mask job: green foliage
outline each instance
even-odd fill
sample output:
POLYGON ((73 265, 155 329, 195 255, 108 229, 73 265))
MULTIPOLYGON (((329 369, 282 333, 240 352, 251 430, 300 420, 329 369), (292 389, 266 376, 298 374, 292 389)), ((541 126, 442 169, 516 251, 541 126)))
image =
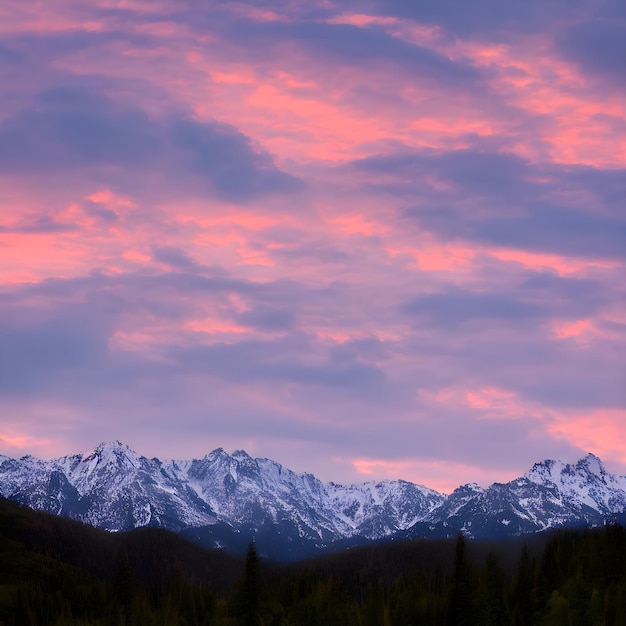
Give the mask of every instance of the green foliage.
POLYGON ((245 561, 216 551, 207 551, 163 530, 149 529, 117 534, 106 533, 78 523, 35 512, 0 499, 0 623, 4 626, 53 625, 152 626, 174 625, 205 626, 390 626, 469 624, 496 626, 508 624, 609 626, 626 624, 626 531, 618 525, 592 531, 563 531, 532 540, 527 546, 515 541, 491 543, 468 541, 461 534, 456 541, 405 541, 358 549, 291 565, 273 565, 260 558, 252 544, 245 561))

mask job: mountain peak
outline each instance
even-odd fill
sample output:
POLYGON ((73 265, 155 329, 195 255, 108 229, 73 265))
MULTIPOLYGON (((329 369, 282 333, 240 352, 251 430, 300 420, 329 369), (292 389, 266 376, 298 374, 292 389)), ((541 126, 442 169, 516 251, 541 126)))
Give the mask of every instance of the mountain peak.
POLYGON ((242 449, 229 454, 219 447, 202 460, 164 461, 146 459, 118 440, 101 442, 91 453, 41 461, 31 457, 9 463, 0 461, 0 494, 51 512, 66 514, 109 530, 120 530, 153 524, 174 529, 202 527, 222 521, 239 533, 241 529, 279 524, 282 532, 292 525, 299 539, 327 542, 359 536, 377 540, 398 532, 410 532, 414 536, 446 536, 464 528, 475 537, 508 536, 571 524, 600 525, 609 516, 626 514, 626 480, 609 474, 598 457, 590 453, 574 464, 548 459, 534 465, 525 476, 506 483, 495 483, 486 488, 472 482, 459 486, 449 497, 408 481, 374 481, 343 486, 335 483, 323 483, 309 473, 296 473, 269 459, 255 459, 242 449))
POLYGON ((478 483, 474 482, 469 482, 471 483, 466 483, 457 487, 454 491, 455 494, 475 494, 482 493, 484 490, 478 483))
POLYGON ((129 445, 125 444, 118 440, 113 440, 107 441, 102 442, 96 447, 94 451, 100 451, 98 452, 113 450, 130 450, 129 445))
POLYGON ((546 459, 542 461, 535 463, 531 469, 523 475, 525 476, 523 477, 536 484, 542 484, 558 482, 560 476, 565 468, 564 462, 552 459, 546 459))
POLYGON ((592 453, 588 453, 585 457, 581 458, 576 464, 576 469, 586 469, 589 473, 599 477, 603 477, 606 473, 606 469, 603 463, 599 457, 592 453))
POLYGON ((99 463, 106 464, 112 461, 118 463, 120 459, 137 460, 139 455, 127 445, 117 440, 101 442, 93 451, 83 455, 82 460, 84 463, 97 458, 99 463))
POLYGON ((228 455, 222 447, 218 447, 210 452, 206 454, 205 453, 204 459, 209 460, 219 457, 227 457, 228 455))

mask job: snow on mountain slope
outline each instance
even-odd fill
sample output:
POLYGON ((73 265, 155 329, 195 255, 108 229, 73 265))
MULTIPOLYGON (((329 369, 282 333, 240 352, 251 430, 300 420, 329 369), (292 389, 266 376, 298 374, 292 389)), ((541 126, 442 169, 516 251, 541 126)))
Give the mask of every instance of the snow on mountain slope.
POLYGON ((190 485, 196 492, 215 512, 219 519, 234 524, 250 524, 275 523, 286 518, 296 523, 301 530, 302 535, 330 539, 342 536, 343 529, 326 506, 326 493, 323 483, 309 474, 297 474, 268 459, 253 459, 242 450, 229 455, 220 448, 207 455, 202 459, 189 462, 173 461, 165 463, 168 472, 190 485))
POLYGON ((373 538, 385 536, 398 529, 407 527, 443 500, 443 496, 432 490, 403 481, 389 481, 347 486, 323 483, 310 473, 298 474, 269 459, 253 459, 242 450, 229 455, 219 448, 200 460, 190 462, 170 462, 169 469, 182 480, 186 480, 211 507, 221 519, 237 524, 289 521, 296 522, 302 536, 315 537, 326 541, 357 534, 373 538))
POLYGON ((141 457, 120 442, 101 443, 91 454, 67 456, 49 461, 40 461, 31 457, 8 461, 0 465, 0 495, 42 510, 71 517, 110 530, 119 530, 149 525, 163 526, 175 529, 187 526, 213 523, 216 518, 210 509, 187 485, 170 479, 161 472, 160 462, 141 457))
POLYGON ((423 486, 400 480, 346 485, 323 483, 311 474, 297 474, 272 460, 254 459, 241 450, 228 455, 221 447, 201 459, 163 461, 145 458, 118 441, 102 444, 90 452, 44 461, 27 456, 17 460, 0 455, 0 495, 49 512, 72 517, 109 530, 122 530, 150 524, 177 530, 224 522, 234 528, 275 528, 301 538, 323 543, 350 537, 377 539, 405 532, 414 537, 462 531, 477 538, 512 535, 572 524, 599 524, 610 515, 626 511, 626 478, 610 475, 596 456, 589 455, 572 465, 550 460, 535 464, 525 475, 506 484, 496 483, 485 489, 475 484, 463 485, 447 496, 423 486))
POLYGON ((223 521, 235 526, 256 526, 285 523, 295 524, 299 536, 326 542, 355 535, 378 538, 408 527, 444 501, 444 496, 428 488, 403 481, 387 481, 346 486, 323 483, 310 473, 298 474, 269 459, 254 459, 241 449, 230 455, 220 448, 200 459, 163 461, 142 457, 119 442, 104 443, 88 454, 68 456, 43 462, 27 456, 19 460, 8 460, 0 466, 0 494, 34 507, 80 519, 94 525, 116 531, 149 524, 178 529, 187 526, 200 526, 223 521))
POLYGON ((438 521, 455 530, 477 538, 487 538, 507 535, 516 535, 543 530, 547 528, 575 524, 581 520, 577 512, 564 505, 558 490, 554 487, 533 483, 523 477, 506 484, 495 483, 486 489, 476 490, 475 495, 464 498, 447 511, 437 511, 433 521, 438 521))
POLYGON ((424 521, 434 523, 442 522, 455 515, 469 502, 473 501, 480 497, 484 490, 477 483, 468 483, 457 488, 448 496, 440 506, 434 509, 426 515, 424 521))
POLYGON ((507 483, 495 483, 483 490, 477 485, 464 485, 453 492, 442 506, 427 516, 425 522, 438 523, 455 532, 461 531, 476 538, 489 538, 522 534, 560 527, 576 525, 600 525, 614 514, 626 511, 626 477, 616 477, 607 472, 600 459, 590 454, 574 464, 565 464, 559 461, 547 460, 536 464, 525 475, 507 483))
POLYGON ((76 498, 76 492, 69 483, 64 473, 57 467, 53 461, 43 461, 30 456, 25 456, 18 460, 14 459, 4 460, 0 465, 0 495, 17 501, 37 509, 45 510, 58 515, 69 515, 72 503, 76 498))
POLYGON ((331 483, 327 486, 332 507, 352 530, 352 534, 356 534, 374 539, 385 537, 400 530, 406 530, 445 502, 444 495, 426 487, 401 480, 395 481, 386 480, 378 483, 373 482, 344 486, 331 483))
POLYGON ((602 515, 623 512, 626 505, 626 477, 617 477, 609 474, 599 458, 591 453, 573 465, 551 461, 535 464, 524 477, 533 483, 557 488, 565 504, 578 509, 588 508, 602 515))

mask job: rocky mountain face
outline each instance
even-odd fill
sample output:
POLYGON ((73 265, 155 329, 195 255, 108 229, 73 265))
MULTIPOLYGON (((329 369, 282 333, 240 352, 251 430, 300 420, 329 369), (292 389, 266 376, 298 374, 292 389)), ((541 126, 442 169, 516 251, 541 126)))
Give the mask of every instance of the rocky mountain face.
POLYGON ((252 459, 244 450, 228 454, 220 448, 200 459, 188 461, 164 461, 142 457, 120 442, 104 443, 91 452, 45 461, 28 456, 16 460, 0 455, 0 495, 28 506, 72 518, 115 532, 148 525, 182 531, 208 545, 228 545, 234 533, 263 535, 273 542, 318 548, 357 538, 376 540, 398 536, 427 537, 450 536, 460 531, 477 538, 503 537, 571 525, 599 525, 626 511, 626 478, 609 474, 596 456, 589 455, 572 465, 550 459, 536 464, 525 475, 506 484, 496 483, 484 489, 475 484, 463 485, 447 496, 421 485, 399 480, 343 485, 322 482, 310 474, 298 474, 269 459, 252 459))
POLYGON ((79 454, 46 461, 27 456, 17 460, 0 457, 0 495, 37 509, 83 521, 97 527, 113 531, 125 530, 146 525, 166 527, 176 531, 184 527, 213 523, 217 519, 206 502, 200 499, 190 486, 164 473, 160 460, 142 457, 119 442, 102 444, 88 454, 79 454))
POLYGON ((485 489, 475 484, 463 485, 450 494, 442 505, 427 515, 409 531, 408 536, 449 536, 461 531, 468 536, 483 539, 513 536, 567 526, 597 526, 609 521, 621 520, 626 510, 626 477, 609 475, 598 456, 589 454, 574 464, 566 464, 559 461, 547 460, 536 464, 524 475, 507 483, 495 483, 485 489))
POLYGON ((311 474, 298 474, 269 459, 254 459, 242 450, 229 455, 221 448, 196 461, 163 461, 142 457, 120 442, 101 444, 93 452, 44 461, 27 456, 18 460, 0 456, 0 495, 38 509, 81 520, 101 528, 117 531, 148 525, 178 530, 224 522, 232 526, 274 524, 289 522, 295 524, 300 536, 328 541, 356 535, 372 538, 384 537, 398 530, 405 530, 444 501, 445 496, 425 487, 404 481, 386 481, 347 486, 323 483, 311 474))

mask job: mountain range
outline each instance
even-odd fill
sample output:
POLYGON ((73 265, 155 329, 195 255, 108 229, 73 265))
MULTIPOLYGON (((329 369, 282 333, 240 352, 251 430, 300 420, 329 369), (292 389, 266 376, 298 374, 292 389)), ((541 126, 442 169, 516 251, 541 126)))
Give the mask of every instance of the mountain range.
POLYGON ((103 443, 90 452, 45 461, 29 456, 15 459, 0 455, 0 495, 31 507, 78 520, 114 532, 145 526, 161 527, 178 532, 205 545, 235 551, 242 551, 253 536, 261 552, 275 559, 288 560, 358 543, 411 537, 449 537, 461 532, 475 538, 500 538, 568 526, 595 526, 624 519, 626 510, 626 477, 609 474, 599 458, 590 453, 573 465, 553 460, 538 462, 520 478, 483 488, 476 484, 461 485, 448 496, 424 486, 399 479, 348 485, 324 483, 311 474, 298 474, 269 459, 253 458, 241 450, 229 454, 219 447, 201 459, 179 461, 143 457, 118 441, 103 443))

